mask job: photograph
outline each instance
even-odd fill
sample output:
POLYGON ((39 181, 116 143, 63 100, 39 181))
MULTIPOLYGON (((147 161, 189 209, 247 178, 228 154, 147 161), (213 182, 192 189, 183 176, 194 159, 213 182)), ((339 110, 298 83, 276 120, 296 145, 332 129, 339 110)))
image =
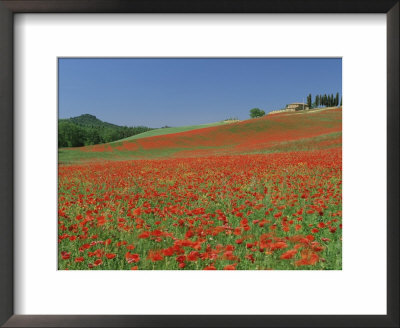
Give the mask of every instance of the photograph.
POLYGON ((58 57, 58 216, 57 230, 58 270, 342 270, 342 58, 264 58, 254 57, 210 58, 92 58, 58 57))

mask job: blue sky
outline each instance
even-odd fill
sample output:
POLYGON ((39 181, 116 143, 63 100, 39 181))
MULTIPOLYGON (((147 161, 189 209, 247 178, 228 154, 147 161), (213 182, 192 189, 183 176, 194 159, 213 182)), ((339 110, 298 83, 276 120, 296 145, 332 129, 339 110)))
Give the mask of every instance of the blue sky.
POLYGON ((287 104, 293 102, 305 102, 308 94, 318 94, 342 92, 342 62, 340 58, 275 59, 271 58, 198 58, 164 59, 116 58, 88 59, 60 58, 59 63, 59 118, 67 118, 86 114, 92 114, 104 121, 120 125, 134 126, 143 125, 156 128, 167 125, 178 126, 216 122, 232 117, 243 119, 249 118, 249 109, 256 107, 261 108, 267 112, 282 108, 287 104))

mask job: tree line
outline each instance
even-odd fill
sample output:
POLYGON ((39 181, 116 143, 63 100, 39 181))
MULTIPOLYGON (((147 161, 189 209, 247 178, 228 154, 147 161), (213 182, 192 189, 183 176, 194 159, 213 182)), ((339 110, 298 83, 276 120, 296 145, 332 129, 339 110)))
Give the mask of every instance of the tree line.
POLYGON ((76 147, 106 143, 129 137, 141 133, 148 131, 153 129, 143 126, 128 127, 126 126, 120 126, 104 122, 89 114, 85 114, 71 119, 60 119, 58 123, 58 147, 76 147))
POLYGON ((309 108, 313 108, 322 107, 324 106, 329 107, 342 106, 342 97, 340 97, 340 102, 339 99, 339 93, 337 92, 335 96, 332 94, 329 95, 325 94, 324 95, 320 94, 315 96, 314 102, 312 102, 312 96, 310 93, 307 97, 307 104, 309 108))

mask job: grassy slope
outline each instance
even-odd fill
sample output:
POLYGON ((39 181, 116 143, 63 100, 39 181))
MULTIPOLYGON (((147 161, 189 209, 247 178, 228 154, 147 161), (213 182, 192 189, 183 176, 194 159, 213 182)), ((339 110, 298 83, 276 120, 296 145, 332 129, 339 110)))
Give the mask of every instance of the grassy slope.
POLYGON ((218 122, 206 124, 189 126, 178 127, 162 128, 149 131, 139 134, 126 138, 116 141, 114 141, 114 143, 123 141, 127 141, 144 138, 164 135, 171 134, 179 133, 193 130, 197 129, 201 129, 209 127, 211 127, 228 124, 224 121, 220 122, 218 122))
POLYGON ((323 149, 341 146, 342 114, 340 109, 312 111, 269 115, 262 118, 249 120, 230 124, 219 124, 199 129, 195 129, 155 136, 139 138, 131 138, 108 144, 72 149, 59 149, 59 163, 69 163, 84 160, 114 160, 173 157, 189 157, 230 154, 261 153, 303 150, 323 149))

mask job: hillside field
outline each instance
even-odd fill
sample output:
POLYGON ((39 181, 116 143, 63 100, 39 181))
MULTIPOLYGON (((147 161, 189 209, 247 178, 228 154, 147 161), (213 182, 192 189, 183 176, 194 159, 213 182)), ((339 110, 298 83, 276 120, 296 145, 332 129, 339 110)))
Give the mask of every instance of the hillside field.
POLYGON ((119 140, 122 141, 128 141, 137 139, 141 139, 149 137, 166 135, 169 134, 173 134, 178 133, 185 132, 197 129, 202 129, 204 128, 217 126, 229 124, 229 123, 225 121, 220 121, 222 122, 218 122, 198 125, 189 126, 177 127, 170 127, 164 128, 154 129, 150 131, 144 132, 140 134, 119 140))
POLYGON ((70 148, 63 148, 59 150, 59 163, 72 163, 76 161, 95 160, 118 160, 200 156, 259 153, 321 149, 341 146, 341 131, 342 127, 341 114, 341 109, 324 110, 299 113, 285 113, 265 116, 261 118, 243 121, 229 124, 215 123, 207 127, 202 126, 184 127, 184 131, 180 131, 179 128, 170 128, 153 130, 122 140, 106 144, 100 144, 86 147, 70 148), (149 135, 144 138, 140 135, 149 135), (164 132, 164 135, 156 135, 164 132), (169 133, 172 129, 173 133, 169 133))
POLYGON ((226 124, 219 123, 180 129, 176 128, 153 130, 111 143, 75 148, 59 149, 59 210, 58 215, 59 269, 80 270, 154 270, 334 270, 341 270, 342 263, 342 108, 324 110, 268 115, 261 118, 226 124), (160 136, 157 131, 167 132, 160 136))

